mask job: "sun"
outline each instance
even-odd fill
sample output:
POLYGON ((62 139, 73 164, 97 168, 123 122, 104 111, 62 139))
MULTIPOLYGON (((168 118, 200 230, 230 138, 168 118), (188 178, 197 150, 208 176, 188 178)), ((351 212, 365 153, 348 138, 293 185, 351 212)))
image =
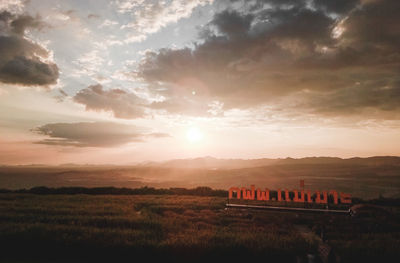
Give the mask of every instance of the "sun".
POLYGON ((189 129, 186 134, 186 137, 189 142, 194 143, 201 141, 203 138, 204 137, 202 132, 197 128, 195 127, 193 127, 189 129))

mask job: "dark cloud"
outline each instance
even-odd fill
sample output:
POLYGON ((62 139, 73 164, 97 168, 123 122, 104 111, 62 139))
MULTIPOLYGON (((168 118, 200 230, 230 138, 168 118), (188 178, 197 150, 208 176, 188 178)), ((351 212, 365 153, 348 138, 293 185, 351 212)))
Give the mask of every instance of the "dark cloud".
MULTIPOLYGON (((303 6, 306 4, 307 0, 257 0, 253 2, 251 2, 250 10, 254 10, 252 11, 259 10, 266 7, 265 6, 269 7, 278 8, 287 8, 294 7, 303 6)), ((228 2, 232 2, 235 3, 240 2, 245 3, 251 1, 243 0, 231 0, 228 2)))
MULTIPOLYGON (((232 32, 225 28, 221 28, 222 19, 241 21, 246 25, 251 21, 237 19, 240 14, 236 12, 225 13, 221 16, 217 15, 211 24, 217 26, 223 35, 209 35, 205 38, 205 42, 196 46, 195 50, 185 49, 175 50, 165 49, 147 55, 141 66, 139 75, 150 83, 163 82, 167 84, 171 93, 176 93, 177 86, 187 85, 187 89, 193 89, 191 83, 185 80, 190 79, 199 85, 198 94, 216 100, 220 100, 229 108, 260 103, 278 94, 284 94, 296 89, 295 85, 303 85, 294 71, 294 63, 315 54, 314 48, 330 41, 328 29, 331 23, 331 19, 322 14, 307 10, 296 10, 291 11, 286 10, 270 11, 262 15, 270 18, 273 22, 260 22, 251 28, 234 32, 236 37, 232 38, 232 32)), ((202 99, 199 95, 197 99, 202 99)))
POLYGON ((38 44, 28 39, 24 34, 27 28, 41 29, 47 25, 39 19, 41 17, 32 17, 28 15, 21 15, 17 16, 6 11, 0 12, 0 82, 13 84, 17 84, 29 86, 46 86, 56 83, 59 75, 58 68, 56 64, 42 60, 49 58, 49 51, 38 44))
POLYGON ((216 26, 219 31, 220 32, 230 37, 243 36, 250 28, 253 17, 252 15, 241 15, 236 12, 228 11, 224 11, 218 14, 213 18, 212 24, 216 26))
POLYGON ((35 18, 29 15, 21 15, 16 17, 10 22, 10 25, 13 32, 19 35, 23 35, 25 33, 25 29, 30 28, 39 29, 39 30, 47 26, 40 18, 39 16, 35 17, 35 18))
POLYGON ((56 83, 58 76, 58 67, 54 64, 49 64, 41 62, 40 60, 36 58, 28 59, 22 56, 18 56, 6 62, 1 69, 0 74, 1 80, 5 83, 18 83, 24 85, 45 85, 53 83, 56 83), (23 76, 23 78, 20 77, 23 76))
POLYGON ((116 89, 104 90, 102 85, 98 84, 96 85, 92 85, 86 88, 79 91, 72 99, 76 102, 85 105, 86 110, 101 111, 111 111, 116 118, 131 119, 143 117, 145 113, 144 111, 145 101, 137 96, 133 93, 125 91, 121 89, 116 89))
POLYGON ((84 147, 112 147, 135 142, 142 142, 146 138, 152 137, 155 138, 168 137, 170 135, 162 133, 149 133, 147 129, 129 125, 107 122, 82 122, 78 123, 57 123, 47 124, 33 129, 34 132, 51 137, 37 142, 36 143, 41 144, 67 146, 84 147))
POLYGON ((367 81, 363 83, 357 83, 353 86, 348 88, 337 89, 327 94, 309 93, 304 102, 309 105, 297 105, 301 107, 313 109, 313 113, 317 113, 325 115, 336 115, 339 113, 342 115, 350 115, 369 111, 380 110, 382 115, 386 115, 386 118, 400 118, 400 77, 395 80, 383 78, 379 80, 367 81))
POLYGON ((86 17, 89 19, 98 19, 101 17, 99 15, 95 14, 90 14, 86 17))
MULTIPOLYGON (((297 95, 301 106, 314 107, 317 112, 319 103, 335 110, 333 102, 351 106, 352 101, 342 97, 360 94, 357 108, 368 107, 380 110, 399 110, 393 103, 400 98, 396 88, 389 92, 376 83, 396 83, 400 64, 400 17, 396 12, 400 7, 400 1, 391 0, 371 1, 335 1, 315 0, 314 2, 304 1, 256 1, 259 8, 249 9, 248 13, 233 11, 226 11, 216 14, 213 19, 201 32, 202 40, 192 49, 162 49, 157 52, 149 52, 141 63, 138 75, 148 83, 150 90, 163 95, 167 100, 152 105, 170 111, 180 111, 179 107, 172 107, 171 102, 188 102, 188 94, 195 89, 197 95, 189 99, 196 113, 207 111, 205 106, 212 101, 218 101, 224 104, 224 109, 239 108, 248 108, 263 105, 273 105, 275 100, 288 96, 297 95), (313 97, 314 103, 308 103, 309 94, 323 94, 313 97), (372 97, 379 98, 373 103, 367 103, 372 97), (331 13, 341 14, 336 19, 331 13), (328 95, 333 101, 323 100, 328 95), (355 88, 355 83, 363 83, 355 88)), ((342 114, 338 109, 336 114, 342 114)))
POLYGON ((0 13, 0 21, 7 22, 13 18, 14 18, 14 15, 6 10, 5 10, 1 12, 0 13))
POLYGON ((346 30, 343 32, 342 37, 346 42, 342 44, 361 52, 373 52, 371 53, 362 53, 361 55, 366 55, 366 59, 371 58, 372 57, 378 64, 390 62, 394 62, 399 63, 400 31, 400 25, 399 27, 400 18, 397 11, 400 9, 400 1, 392 0, 376 0, 364 5, 360 8, 353 11, 343 22, 343 26, 346 30))

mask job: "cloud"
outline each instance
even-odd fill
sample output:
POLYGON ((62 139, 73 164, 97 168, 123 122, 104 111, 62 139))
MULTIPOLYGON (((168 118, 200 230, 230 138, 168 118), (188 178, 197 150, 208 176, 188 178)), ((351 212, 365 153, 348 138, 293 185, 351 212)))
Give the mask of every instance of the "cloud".
MULTIPOLYGON (((396 80, 381 78, 383 79, 361 83, 357 83, 352 87, 332 90, 329 94, 314 93, 310 93, 304 101, 307 105, 296 105, 313 109, 313 113, 318 113, 326 115, 336 115, 339 113, 342 115, 350 115, 356 113, 360 113, 371 110, 380 110, 382 115, 386 115, 387 119, 395 118, 395 119, 400 117, 400 80, 396 80)), ((371 117, 375 117, 373 112, 369 112, 371 117)))
POLYGON ((20 12, 23 10, 26 0, 3 0, 1 1, 0 2, 0 11, 4 10, 8 10, 15 13, 20 12))
POLYGON ((160 1, 143 0, 139 1, 128 0, 120 1, 119 0, 115 2, 119 12, 124 13, 133 13, 133 21, 129 22, 121 27, 126 28, 130 31, 126 40, 128 42, 136 42, 143 41, 148 35, 156 32, 171 23, 175 23, 182 18, 188 17, 197 6, 203 6, 212 2, 212 0, 182 0, 160 1))
POLYGON ((61 103, 62 102, 67 98, 69 97, 67 93, 63 90, 61 88, 57 89, 57 90, 59 94, 53 97, 57 100, 57 101, 61 103))
POLYGON ((50 137, 50 138, 37 141, 38 144, 55 145, 65 146, 86 147, 113 147, 125 144, 132 143, 143 142, 147 137, 156 138, 169 137, 169 135, 164 133, 149 133, 147 129, 129 125, 107 122, 80 122, 78 123, 54 123, 43 125, 32 130, 33 132, 50 137))
POLYGON ((42 85, 55 84, 58 77, 58 67, 54 64, 47 64, 42 62, 38 59, 34 58, 30 59, 22 56, 18 56, 9 61, 3 65, 1 69, 0 76, 1 80, 6 83, 12 83, 26 85, 42 85))
POLYGON ((94 49, 89 52, 81 55, 78 59, 73 61, 73 63, 75 66, 75 72, 78 76, 85 75, 92 76, 96 75, 105 62, 104 56, 100 54, 100 50, 96 50, 94 49))
POLYGON ((118 25, 118 22, 116 21, 111 20, 107 19, 105 19, 103 23, 98 26, 99 28, 110 27, 117 25, 118 25))
POLYGON ((249 29, 250 29, 251 23, 254 18, 251 14, 244 15, 240 15, 236 12, 229 11, 226 11, 216 14, 212 22, 218 29, 219 32, 225 35, 230 38, 238 36, 244 36, 249 29))
POLYGON ((85 105, 86 110, 99 111, 109 111, 113 113, 114 117, 118 118, 129 119, 139 118, 144 116, 144 111, 145 101, 134 94, 134 93, 125 91, 120 89, 116 89, 104 90, 102 85, 98 84, 96 85, 92 85, 86 88, 79 91, 72 99, 76 102, 85 105))
MULTIPOLYGON (((141 118, 147 116, 149 112, 145 112, 148 110, 158 111, 159 113, 178 114, 182 114, 194 116, 208 116, 220 114, 220 112, 215 107, 215 102, 210 103, 206 103, 192 91, 185 96, 180 97, 175 94, 169 94, 168 99, 162 100, 149 101, 139 97, 134 93, 120 89, 113 89, 105 90, 102 85, 96 84, 88 87, 77 92, 73 99, 74 102, 85 105, 86 111, 103 111, 112 112, 114 117, 124 119, 132 119, 141 118)), ((64 96, 58 97, 59 101, 63 100, 64 96)), ((192 83, 194 88, 196 87, 195 83, 192 83)))
POLYGON ((345 13, 351 10, 360 3, 360 0, 337 0, 333 1, 329 0, 314 0, 314 4, 316 7, 321 9, 329 13, 333 12, 334 13, 340 14, 345 13))
POLYGON ((213 115, 209 112, 212 108, 211 105, 205 104, 201 100, 197 99, 193 96, 193 98, 187 97, 180 98, 174 97, 161 101, 152 102, 148 107, 154 110, 161 110, 166 112, 170 114, 186 115, 202 117, 213 115))
POLYGON ((89 19, 99 19, 100 17, 100 15, 94 14, 90 14, 86 17, 89 19))
POLYGON ((50 53, 47 49, 29 39, 24 35, 27 28, 40 30, 47 26, 39 17, 32 17, 28 15, 14 15, 7 11, 0 12, 0 82, 13 84, 17 84, 29 86, 42 86, 46 87, 57 82, 59 74, 57 65, 49 61, 50 53))
MULTIPOLYGON (((396 101, 400 100, 400 95, 397 91, 398 71, 400 64, 400 33, 397 26, 400 22, 400 18, 395 10, 399 10, 400 2, 395 0, 375 1, 326 1, 322 0, 306 1, 259 1, 246 11, 226 10, 215 14, 213 19, 200 32, 201 39, 193 48, 171 49, 167 48, 152 52, 148 52, 140 64, 137 75, 145 81, 151 91, 173 101, 187 101, 188 95, 194 90, 196 94, 191 103, 199 111, 207 111, 195 105, 206 105, 213 101, 218 101, 224 104, 224 110, 239 108, 244 109, 267 105, 285 106, 276 102, 289 97, 294 99, 293 104, 299 107, 305 107, 303 111, 319 112, 320 105, 332 106, 331 110, 340 115, 344 113, 333 105, 354 106, 352 100, 344 99, 345 95, 358 96, 357 108, 374 108, 378 111, 398 111, 396 101), (373 97, 378 98, 374 103, 367 103, 373 97)), ((171 111, 171 105, 167 103, 157 103, 158 107, 171 111)))
POLYGON ((43 21, 41 21, 39 16, 35 17, 35 18, 29 15, 21 15, 16 17, 9 23, 13 32, 19 35, 23 35, 25 33, 25 29, 30 28, 39 29, 39 30, 47 26, 43 21))

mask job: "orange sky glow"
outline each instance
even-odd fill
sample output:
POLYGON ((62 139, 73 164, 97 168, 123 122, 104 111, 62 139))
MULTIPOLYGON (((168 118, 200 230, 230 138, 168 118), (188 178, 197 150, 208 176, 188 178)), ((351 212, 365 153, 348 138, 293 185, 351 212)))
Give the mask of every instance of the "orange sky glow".
POLYGON ((211 0, 165 1, 157 5, 152 1, 99 1, 93 2, 36 0, 26 1, 6 1, 0 3, 0 165, 27 164, 135 164, 139 162, 211 156, 218 158, 295 158, 311 156, 361 157, 391 155, 400 156, 400 80, 398 72, 400 60, 399 16, 394 10, 399 10, 399 1, 340 1, 334 5, 327 1, 215 1, 211 0))

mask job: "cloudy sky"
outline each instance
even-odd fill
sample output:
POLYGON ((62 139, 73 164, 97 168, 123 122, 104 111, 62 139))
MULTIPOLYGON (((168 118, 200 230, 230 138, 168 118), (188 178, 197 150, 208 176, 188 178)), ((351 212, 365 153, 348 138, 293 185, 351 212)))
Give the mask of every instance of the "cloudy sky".
POLYGON ((224 158, 263 158, 319 156, 351 157, 355 156, 400 155, 400 1, 396 0, 168 0, 161 1, 144 0, 1 0, 0 5, 0 164, 114 163, 119 164, 205 156, 224 158))

